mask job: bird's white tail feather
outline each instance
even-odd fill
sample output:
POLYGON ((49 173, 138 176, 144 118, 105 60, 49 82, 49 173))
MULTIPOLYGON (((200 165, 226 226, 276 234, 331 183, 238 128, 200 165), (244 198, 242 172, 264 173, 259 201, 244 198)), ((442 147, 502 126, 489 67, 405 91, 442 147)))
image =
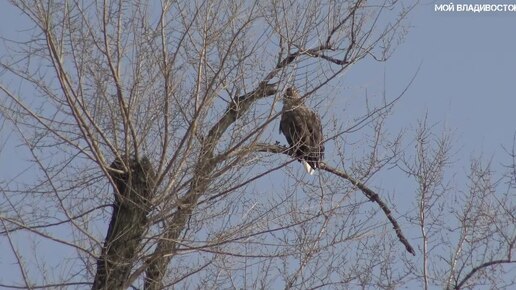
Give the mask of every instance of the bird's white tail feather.
POLYGON ((313 175, 315 171, 306 161, 302 160, 302 163, 305 169, 309 175, 313 175))

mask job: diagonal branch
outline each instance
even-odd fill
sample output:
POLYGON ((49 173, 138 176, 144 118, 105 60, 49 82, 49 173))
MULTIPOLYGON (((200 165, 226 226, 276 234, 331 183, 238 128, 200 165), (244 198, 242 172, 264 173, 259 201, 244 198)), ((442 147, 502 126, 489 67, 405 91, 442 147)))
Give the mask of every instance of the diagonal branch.
POLYGON ((213 126, 210 130, 206 138, 203 142, 198 161, 195 168, 189 191, 179 200, 177 209, 168 225, 168 229, 164 236, 158 243, 154 252, 141 268, 134 272, 129 279, 130 280, 139 276, 140 272, 146 271, 145 284, 144 288, 149 290, 160 289, 164 288, 161 282, 166 271, 166 267, 175 253, 180 236, 190 216, 197 205, 199 198, 209 185, 211 175, 217 164, 214 158, 214 150, 219 140, 225 131, 252 106, 254 102, 261 98, 273 95, 277 92, 276 84, 269 84, 265 82, 261 82, 255 90, 247 94, 241 96, 233 103, 229 105, 224 115, 213 126))
POLYGON ((377 203, 391 223, 395 231, 397 236, 400 241, 405 247, 408 252, 415 256, 415 252, 410 244, 403 234, 401 228, 396 220, 392 215, 392 213, 386 204, 381 199, 379 195, 369 188, 364 184, 356 180, 350 176, 345 172, 329 166, 323 162, 320 165, 320 169, 324 170, 328 172, 332 173, 349 181, 363 192, 370 201, 377 203))
POLYGON ((462 289, 462 288, 467 281, 478 271, 484 268, 500 264, 511 263, 515 263, 515 261, 511 261, 510 259, 505 259, 501 260, 495 260, 487 262, 484 263, 472 269, 465 278, 461 280, 461 282, 457 284, 454 288, 456 290, 462 289))
MULTIPOLYGON (((401 228, 396 220, 392 215, 391 211, 386 204, 380 197, 380 196, 364 184, 350 176, 344 171, 332 167, 321 161, 320 165, 320 169, 331 173, 347 180, 359 189, 371 201, 377 203, 391 223, 395 231, 397 236, 400 241, 405 247, 408 252, 415 256, 415 252, 414 250, 402 232, 401 228)), ((292 152, 285 146, 273 144, 256 144, 254 147, 254 151, 259 152, 280 153, 289 155, 293 156, 292 152)))
POLYGON ((453 289, 457 290, 462 289, 462 288, 467 281, 478 271, 488 267, 501 264, 505 264, 516 263, 516 262, 512 257, 512 250, 513 250, 516 239, 513 239, 509 246, 508 250, 507 259, 493 260, 483 263, 479 266, 475 267, 458 283, 456 285, 453 289))

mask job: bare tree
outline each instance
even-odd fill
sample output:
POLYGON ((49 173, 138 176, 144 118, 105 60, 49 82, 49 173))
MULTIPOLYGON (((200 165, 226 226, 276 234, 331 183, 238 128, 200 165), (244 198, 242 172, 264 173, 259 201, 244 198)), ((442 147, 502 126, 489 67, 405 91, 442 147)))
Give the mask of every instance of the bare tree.
POLYGON ((459 174, 451 172, 453 163, 452 138, 448 132, 438 137, 426 119, 419 124, 415 140, 416 153, 405 152, 409 158, 403 158, 401 168, 413 178, 418 187, 417 216, 412 216, 411 221, 418 225, 421 235, 421 266, 416 265, 417 261, 407 261, 408 268, 413 269, 416 280, 420 281, 425 290, 432 286, 440 286, 444 289, 471 289, 488 285, 490 289, 504 289, 514 286, 515 282, 505 265, 515 262, 512 256, 516 239, 514 192, 514 164, 514 149, 508 152, 511 160, 502 176, 497 177, 490 165, 484 165, 480 159, 471 160, 471 169, 467 175, 468 184, 464 185, 457 185, 454 179, 459 174))
MULTIPOLYGON (((287 147, 277 144, 281 97, 287 87, 296 86, 305 100, 321 113, 342 95, 327 97, 332 87, 339 87, 339 77, 366 56, 382 62, 388 58, 403 32, 402 21, 410 10, 397 1, 200 1, 161 1, 159 7, 145 1, 48 1, 11 1, 32 24, 25 41, 7 42, 10 52, 1 60, 2 78, 14 79, 22 85, 0 84, 2 117, 9 121, 31 165, 21 175, 2 181, 0 210, 1 238, 7 241, 20 275, 0 285, 19 288, 84 287, 95 289, 161 289, 171 287, 199 289, 232 288, 313 288, 372 287, 390 289, 406 284, 411 270, 392 267, 409 253, 415 253, 388 204, 367 182, 399 158, 401 137, 387 134, 384 124, 397 98, 368 100, 364 113, 346 121, 323 115, 330 158, 326 159, 317 178, 306 178, 287 147), (352 156, 343 155, 352 135, 358 140, 352 156)), ((477 272, 491 265, 479 264, 466 275, 459 263, 451 262, 449 288, 469 285, 477 272)), ((453 261, 467 262, 461 247, 453 261)), ((420 227, 425 238, 425 220, 420 227)))

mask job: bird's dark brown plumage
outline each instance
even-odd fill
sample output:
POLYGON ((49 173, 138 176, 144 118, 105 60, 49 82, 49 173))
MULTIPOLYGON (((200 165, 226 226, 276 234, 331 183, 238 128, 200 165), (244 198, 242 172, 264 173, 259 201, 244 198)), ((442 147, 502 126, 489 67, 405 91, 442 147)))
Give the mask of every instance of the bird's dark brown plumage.
POLYGON ((284 96, 284 104, 280 124, 280 132, 284 134, 296 157, 308 164, 311 168, 306 169, 311 175, 314 169, 317 169, 324 156, 324 151, 322 127, 319 116, 304 105, 297 92, 292 88, 288 88, 284 96))

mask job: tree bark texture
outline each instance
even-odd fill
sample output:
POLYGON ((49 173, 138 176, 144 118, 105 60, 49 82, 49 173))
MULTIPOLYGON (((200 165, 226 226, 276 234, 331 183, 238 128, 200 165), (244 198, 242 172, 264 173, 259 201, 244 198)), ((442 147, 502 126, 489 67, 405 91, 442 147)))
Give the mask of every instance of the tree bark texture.
POLYGON ((145 157, 140 160, 128 158, 126 167, 119 158, 112 162, 110 175, 116 187, 114 192, 115 198, 112 215, 102 252, 97 261, 97 269, 92 289, 122 289, 132 270, 143 235, 147 228, 147 215, 150 209, 150 199, 152 199, 155 174, 148 159, 145 157))

